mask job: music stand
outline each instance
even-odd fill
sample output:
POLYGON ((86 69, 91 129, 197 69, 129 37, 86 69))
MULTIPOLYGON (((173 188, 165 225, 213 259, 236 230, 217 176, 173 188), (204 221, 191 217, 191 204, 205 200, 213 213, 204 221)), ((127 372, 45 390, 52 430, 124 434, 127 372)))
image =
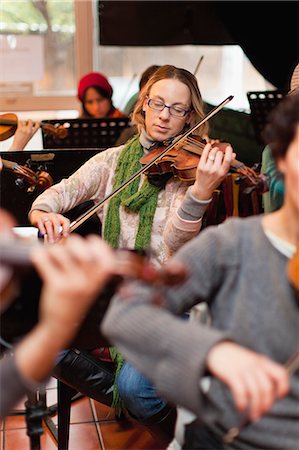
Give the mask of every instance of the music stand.
POLYGON ((62 126, 68 130, 67 136, 63 139, 47 134, 42 130, 43 149, 66 149, 89 148, 107 148, 115 145, 117 139, 124 128, 128 127, 129 123, 129 117, 125 117, 123 118, 91 119, 68 119, 46 120, 44 122, 54 125, 55 127, 62 126))
POLYGON ((286 95, 285 91, 278 90, 274 91, 253 91, 247 92, 247 96, 251 111, 251 118, 257 142, 261 144, 265 144, 262 137, 262 132, 267 122, 268 117, 270 112, 275 108, 282 98, 286 95))

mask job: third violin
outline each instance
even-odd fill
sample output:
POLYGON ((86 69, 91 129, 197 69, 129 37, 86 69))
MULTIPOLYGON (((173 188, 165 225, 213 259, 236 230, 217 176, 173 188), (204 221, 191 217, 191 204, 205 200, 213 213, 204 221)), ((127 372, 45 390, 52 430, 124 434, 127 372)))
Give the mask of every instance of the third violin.
MULTIPOLYGON (((10 113, 0 115, 0 142, 7 139, 14 135, 17 129, 18 121, 16 114, 10 113)), ((68 133, 67 129, 62 126, 55 127, 54 125, 42 122, 40 122, 40 126, 45 133, 45 134, 49 134, 60 139, 65 139, 68 133)))

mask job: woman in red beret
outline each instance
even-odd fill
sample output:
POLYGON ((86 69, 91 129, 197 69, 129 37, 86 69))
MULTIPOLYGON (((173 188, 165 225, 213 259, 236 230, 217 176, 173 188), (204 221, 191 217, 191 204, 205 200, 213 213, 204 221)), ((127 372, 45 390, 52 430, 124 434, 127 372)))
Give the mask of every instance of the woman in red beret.
POLYGON ((83 118, 114 118, 125 117, 124 113, 113 106, 112 99, 113 89, 108 80, 104 75, 98 72, 91 72, 81 78, 78 85, 78 97, 82 104, 82 111, 80 117, 83 118))

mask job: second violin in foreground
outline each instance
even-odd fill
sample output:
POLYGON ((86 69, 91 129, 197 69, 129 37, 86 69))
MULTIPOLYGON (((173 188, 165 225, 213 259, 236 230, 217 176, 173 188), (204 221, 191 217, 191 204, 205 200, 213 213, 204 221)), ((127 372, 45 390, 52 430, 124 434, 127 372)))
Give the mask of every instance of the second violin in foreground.
MULTIPOLYGON (((115 251, 116 261, 114 276, 102 291, 86 316, 71 345, 83 350, 98 346, 105 341, 99 330, 99 326, 108 307, 111 299, 122 281, 128 279, 138 279, 148 283, 160 286, 179 284, 185 280, 187 273, 183 265, 174 263, 158 269, 150 263, 147 255, 124 249, 115 251)), ((29 332, 38 321, 39 301, 41 289, 41 280, 32 266, 31 255, 34 248, 42 245, 38 242, 29 242, 16 239, 6 239, 0 241, 1 264, 15 269, 14 279, 18 278, 18 289, 19 293, 11 305, 1 316, 1 338, 10 344, 29 332)), ((60 243, 55 245, 64 245, 60 243)))

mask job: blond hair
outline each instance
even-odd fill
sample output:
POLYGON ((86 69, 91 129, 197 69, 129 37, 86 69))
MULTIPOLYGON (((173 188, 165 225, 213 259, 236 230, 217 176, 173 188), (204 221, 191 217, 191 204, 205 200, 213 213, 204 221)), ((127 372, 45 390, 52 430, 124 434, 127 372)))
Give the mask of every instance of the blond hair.
MULTIPOLYGON (((142 90, 133 112, 132 118, 132 122, 137 125, 139 133, 145 126, 145 121, 143 108, 143 104, 153 85, 157 82, 163 79, 177 79, 189 88, 191 96, 191 110, 194 112, 191 117, 190 123, 191 127, 200 121, 205 117, 203 103, 200 91, 195 76, 187 70, 170 65, 163 65, 150 78, 142 90)), ((208 131, 208 126, 206 122, 194 132, 204 138, 207 135, 208 131)))

